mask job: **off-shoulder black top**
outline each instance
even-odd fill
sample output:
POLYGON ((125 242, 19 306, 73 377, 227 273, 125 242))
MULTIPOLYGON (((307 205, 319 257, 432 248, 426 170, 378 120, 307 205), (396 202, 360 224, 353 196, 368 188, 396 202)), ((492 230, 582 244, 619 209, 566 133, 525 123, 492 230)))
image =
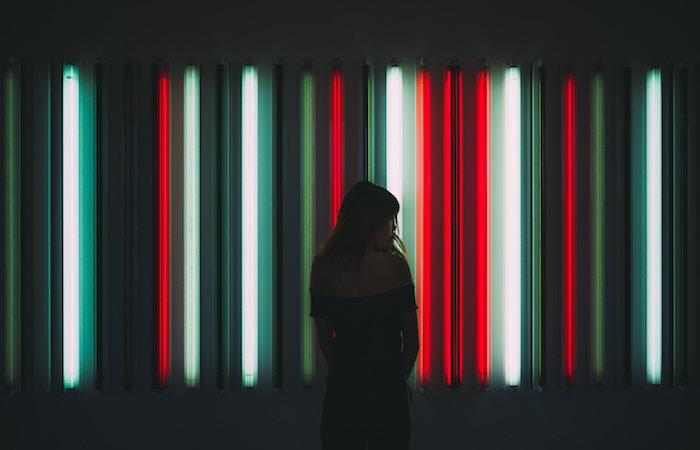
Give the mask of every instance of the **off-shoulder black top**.
POLYGON ((332 433, 337 430, 382 428, 391 427, 408 430, 409 415, 408 390, 401 360, 402 343, 401 328, 401 311, 415 311, 417 308, 413 283, 384 292, 360 297, 341 297, 324 295, 311 290, 311 316, 327 318, 336 335, 332 342, 333 362, 328 372, 321 424, 322 433, 332 433))
POLYGON ((311 316, 328 318, 335 333, 333 344, 334 362, 344 370, 351 370, 360 378, 402 373, 400 357, 402 347, 400 311, 413 311, 417 309, 414 284, 411 283, 388 291, 359 297, 343 297, 323 295, 310 289, 311 299, 311 316))

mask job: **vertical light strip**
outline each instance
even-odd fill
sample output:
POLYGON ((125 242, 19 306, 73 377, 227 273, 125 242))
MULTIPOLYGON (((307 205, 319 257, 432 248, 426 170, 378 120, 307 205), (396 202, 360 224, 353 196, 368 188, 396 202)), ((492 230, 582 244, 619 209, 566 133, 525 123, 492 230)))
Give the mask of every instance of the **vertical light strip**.
POLYGON ((306 68, 303 75, 301 89, 301 110, 301 196, 301 248, 302 290, 301 294, 302 302, 302 378, 304 385, 308 386, 312 384, 314 368, 314 355, 312 321, 310 314, 310 297, 308 287, 310 280, 311 268, 314 246, 315 222, 314 218, 315 190, 315 108, 314 79, 310 68, 306 68))
POLYGON ((158 162, 157 166, 158 200, 157 210, 158 216, 158 242, 157 283, 158 289, 157 312, 157 381, 160 387, 165 387, 169 383, 170 371, 170 212, 170 87, 169 78, 166 68, 161 68, 158 74, 157 83, 158 94, 157 104, 158 162))
MULTIPOLYGON (((403 157, 403 84, 401 68, 396 65, 387 67, 386 82, 386 99, 387 103, 386 110, 386 170, 387 190, 394 194, 403 206, 403 168, 404 164, 403 157)), ((403 233, 403 219, 405 208, 401 208, 398 217, 397 232, 403 233)))
POLYGON ((543 268, 542 260, 543 252, 542 214, 543 208, 543 166, 543 102, 544 69, 540 64, 532 65, 531 122, 531 158, 532 164, 531 168, 532 232, 532 261, 532 321, 531 325, 532 347, 532 366, 533 386, 542 387, 544 383, 544 314, 542 288, 543 268))
POLYGON ((449 387, 461 386, 463 373, 463 277, 462 273, 463 255, 463 234, 462 227, 464 214, 463 197, 463 171, 462 72, 458 66, 449 66, 446 71, 444 80, 443 127, 443 337, 443 358, 445 381, 449 387))
POLYGON ((231 328, 230 324, 232 295, 231 288, 232 252, 231 241, 231 112, 230 80, 228 68, 220 63, 217 67, 217 105, 218 133, 217 137, 218 155, 218 175, 219 179, 218 198, 220 217, 218 224, 218 232, 220 241, 218 250, 220 279, 219 284, 218 315, 218 358, 217 385, 220 390, 228 387, 230 376, 230 356, 231 328))
POLYGON ((623 81, 622 86, 622 145, 621 176, 623 186, 621 198, 622 202, 622 226, 618 228, 622 238, 622 262, 621 267, 622 273, 621 282, 623 318, 623 352, 624 382, 625 386, 632 386, 632 368, 633 330, 632 323, 633 301, 636 282, 635 278, 636 262, 632 255, 637 254, 638 243, 635 242, 636 228, 635 220, 636 216, 636 193, 634 187, 637 177, 635 173, 636 159, 633 155, 633 137, 632 114, 632 68, 626 65, 622 72, 623 81))
POLYGON ((200 358, 199 351, 200 331, 199 327, 200 307, 200 228, 199 220, 200 204, 200 194, 199 171, 200 164, 199 83, 199 69, 193 65, 189 65, 185 68, 184 85, 184 203, 184 349, 185 383, 187 387, 196 387, 199 383, 199 376, 200 358))
POLYGON ((248 388, 256 386, 258 378, 258 228, 259 222, 258 193, 258 73, 254 66, 248 65, 243 68, 242 79, 242 166, 241 180, 242 230, 241 242, 242 262, 241 267, 242 325, 242 350, 243 360, 242 369, 243 385, 248 388))
POLYGON ((432 258, 432 170, 431 87, 430 73, 426 67, 422 66, 418 72, 416 101, 417 123, 417 158, 418 166, 417 175, 418 179, 417 218, 417 283, 419 312, 419 337, 421 342, 418 359, 418 380, 421 385, 425 385, 431 378, 431 324, 432 258))
POLYGON ((521 92, 520 71, 518 67, 508 67, 505 72, 503 134, 503 205, 503 284, 504 364, 506 385, 519 386, 521 376, 521 340, 522 268, 521 260, 522 250, 522 234, 521 219, 522 215, 521 128, 521 92))
POLYGON ((442 347, 443 351, 443 369, 446 386, 452 386, 452 353, 451 326, 452 320, 451 297, 452 275, 452 217, 452 170, 451 147, 451 123, 450 119, 452 112, 452 93, 451 89, 453 73, 449 67, 445 72, 443 83, 443 120, 442 191, 442 259, 443 283, 442 287, 443 303, 443 321, 442 325, 443 335, 442 347))
POLYGON ((331 102, 330 106, 331 110, 331 142, 330 167, 331 171, 330 176, 330 201, 331 227, 335 226, 343 195, 344 157, 344 115, 343 74, 339 67, 333 69, 331 81, 331 102))
POLYGON ((603 74, 601 70, 597 70, 593 75, 591 86, 591 156, 592 160, 591 169, 591 235, 592 239, 591 264, 592 283, 591 288, 591 350, 592 370, 594 382, 598 384, 603 383, 604 357, 604 318, 605 278, 605 171, 604 84, 603 74))
POLYGON ((575 265, 576 259, 576 188, 576 113, 576 82, 572 72, 566 72, 564 86, 564 107, 563 156, 562 160, 563 164, 563 253, 562 257, 563 289, 563 354, 565 379, 568 384, 573 384, 575 373, 575 345, 576 269, 575 265))
POLYGON ((375 175, 375 160, 376 156, 375 143, 375 114, 374 101, 374 78, 372 69, 369 65, 367 66, 366 81, 367 90, 366 95, 367 108, 366 106, 367 150, 367 180, 374 183, 375 175))
POLYGON ((19 381, 20 361, 20 206, 20 173, 19 110, 17 65, 11 64, 6 68, 5 79, 5 170, 3 186, 5 190, 4 233, 5 265, 4 292, 5 322, 4 336, 5 340, 5 377, 6 387, 10 390, 16 389, 19 381))
POLYGON ((491 362, 490 309, 491 311, 490 268, 490 176, 491 140, 490 136, 491 94, 490 74, 487 68, 482 68, 477 75, 475 125, 475 253, 476 262, 475 267, 475 333, 476 355, 476 370, 477 380, 480 385, 485 386, 490 383, 491 362))
POLYGON ((661 104, 662 98, 660 69, 655 68, 648 70, 646 77, 646 194, 646 365, 647 383, 652 384, 659 384, 661 380, 661 329, 662 313, 661 309, 662 289, 661 245, 662 219, 662 179, 661 172, 662 168, 661 153, 662 127, 661 104))
POLYGON ((63 381, 65 389, 73 389, 78 387, 80 379, 80 311, 79 304, 80 300, 79 201, 79 78, 77 66, 65 64, 63 74, 63 188, 63 381))

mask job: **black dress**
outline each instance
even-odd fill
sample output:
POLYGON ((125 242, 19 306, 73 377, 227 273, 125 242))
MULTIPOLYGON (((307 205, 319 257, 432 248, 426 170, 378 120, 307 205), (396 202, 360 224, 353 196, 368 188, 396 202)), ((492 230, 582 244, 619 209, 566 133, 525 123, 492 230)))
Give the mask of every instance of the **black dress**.
POLYGON ((386 292, 360 297, 331 297, 311 291, 311 317, 327 317, 336 335, 332 342, 333 362, 328 372, 320 431, 324 449, 345 449, 364 448, 365 443, 369 443, 369 449, 408 449, 410 432, 409 400, 410 392, 403 373, 401 357, 402 343, 400 323, 400 312, 417 310, 413 283, 386 292))

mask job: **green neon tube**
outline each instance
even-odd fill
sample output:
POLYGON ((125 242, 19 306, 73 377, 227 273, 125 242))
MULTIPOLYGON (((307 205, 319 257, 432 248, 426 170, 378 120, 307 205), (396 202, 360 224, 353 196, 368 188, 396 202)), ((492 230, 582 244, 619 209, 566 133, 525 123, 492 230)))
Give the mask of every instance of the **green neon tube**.
POLYGON ((243 357, 242 374, 244 387, 252 387, 257 384, 258 374, 258 228, 259 224, 258 197, 258 80, 257 69, 253 66, 244 66, 242 77, 242 171, 241 175, 242 233, 241 241, 242 249, 241 281, 242 309, 242 353, 243 357))
POLYGON ((199 167, 200 167, 199 72, 196 66, 190 65, 185 68, 184 85, 184 205, 184 351, 185 383, 187 387, 196 387, 199 383, 199 376, 200 358, 199 351, 200 331, 199 327, 200 309, 200 226, 199 222, 200 198, 199 167))
POLYGON ((301 152, 301 197, 302 201, 301 210, 301 234, 302 300, 302 377, 304 385, 310 385, 313 379, 314 363, 314 354, 312 322, 310 315, 310 297, 308 289, 313 255, 314 237, 315 163, 315 140, 314 79, 311 71, 306 71, 303 76, 302 83, 302 107, 301 152))
POLYGON ((20 190, 19 175, 20 150, 19 145, 19 108, 17 91, 18 85, 16 66, 12 65, 7 68, 5 80, 5 137, 6 161, 4 178, 5 196, 5 256, 4 305, 5 310, 5 379, 8 389, 12 390, 16 388, 19 376, 20 316, 20 282, 19 278, 20 258, 20 218, 19 195, 20 190))
POLYGON ((232 285, 231 278, 232 271, 231 220, 232 209, 231 204, 231 111, 230 73, 227 66, 220 65, 218 69, 219 83, 219 106, 220 110, 219 125, 219 164, 220 184, 219 188, 220 202, 220 217, 219 229, 221 242, 220 257, 220 287, 221 291, 220 306, 220 321, 221 331, 219 339, 220 353, 218 380, 218 387, 222 389, 228 386, 228 381, 230 377, 230 359, 231 327, 230 323, 232 295, 231 289, 232 285))
POLYGON ((661 157, 662 121, 661 110, 661 76, 660 69, 656 68, 648 70, 646 80, 646 183, 646 342, 646 365, 647 383, 652 384, 659 384, 661 380, 661 325, 662 271, 661 263, 662 253, 661 242, 662 223, 662 177, 661 172, 662 166, 661 157))
POLYGON ((367 177, 368 181, 374 182, 375 176, 375 156, 376 152, 375 147, 375 116, 374 99, 375 95, 374 90, 374 78, 372 65, 370 66, 368 75, 367 100, 368 129, 367 132, 367 149, 368 153, 367 158, 367 168, 368 172, 367 177))
POLYGON ((592 284, 591 289, 592 353, 592 370, 595 383, 602 383, 604 367, 604 330, 605 266, 605 235, 604 231, 605 221, 605 205, 604 201, 605 185, 605 165, 604 90, 604 79, 601 71, 596 71, 593 76, 591 88, 591 151, 592 155, 591 174, 591 232, 592 238, 591 261, 592 284))
POLYGON ((80 296, 79 221, 79 83, 77 66, 65 64, 63 76, 63 264, 63 370, 64 388, 71 389, 78 387, 80 376, 80 310, 79 306, 80 296))
POLYGON ((504 347, 503 351, 505 382, 507 386, 519 386, 521 376, 521 304, 522 300, 521 281, 522 269, 521 265, 522 243, 521 210, 522 181, 521 162, 521 98, 520 71, 518 67, 508 67, 505 72, 503 102, 503 147, 502 168, 503 219, 502 224, 503 241, 502 245, 503 255, 503 337, 504 347))
POLYGON ((532 72, 532 112, 531 157, 532 165, 531 169, 532 233, 532 295, 532 364, 533 384, 541 387, 543 383, 542 334, 542 321, 543 317, 542 298, 542 170, 543 166, 542 151, 542 78, 540 65, 533 65, 532 72))

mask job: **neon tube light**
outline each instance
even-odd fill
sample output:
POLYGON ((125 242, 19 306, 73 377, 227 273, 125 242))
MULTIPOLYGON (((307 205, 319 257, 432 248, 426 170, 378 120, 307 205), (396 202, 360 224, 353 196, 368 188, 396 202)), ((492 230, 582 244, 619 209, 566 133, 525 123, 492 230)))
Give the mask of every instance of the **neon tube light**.
POLYGON ((301 87, 302 91, 301 158, 301 239, 302 297, 302 378, 304 385, 308 386, 312 383, 314 368, 314 355, 312 321, 310 314, 310 298, 308 288, 310 277, 314 245, 315 223, 315 214, 314 210, 315 200, 315 105, 314 80, 312 72, 308 67, 303 74, 301 87))
POLYGON ((362 84, 363 82, 363 146, 364 144, 362 174, 366 180, 373 182, 375 177, 375 127, 374 122, 375 118, 374 105, 374 82, 372 69, 368 63, 363 66, 362 84))
POLYGON ((516 67, 509 67, 505 72, 503 134, 504 145, 503 164, 503 258, 503 293, 504 355, 505 383, 510 386, 520 385, 521 371, 521 310, 522 306, 521 277, 522 229, 521 225, 522 209, 521 205, 522 187, 521 156, 521 101, 520 70, 516 67))
POLYGON ((531 158, 532 230, 532 307, 532 365, 533 385, 541 388, 544 384, 544 322, 545 324, 542 289, 543 267, 542 261, 543 251, 542 215, 543 207, 543 167, 543 149, 544 141, 543 137, 544 67, 540 65, 532 65, 532 100, 531 123, 532 129, 531 158))
POLYGON ((491 139, 490 135, 491 95, 491 88, 490 75, 488 69, 484 68, 477 74, 475 126, 475 217, 475 249, 476 253, 475 276, 475 314, 476 370, 477 380, 483 387, 490 383, 491 360, 491 335, 490 324, 491 320, 490 263, 490 177, 491 139))
POLYGON ((63 74, 63 235, 63 383, 65 389, 74 389, 78 387, 80 379, 80 263, 79 240, 80 236, 79 203, 79 76, 77 67, 66 63, 63 74))
POLYGON ((447 67, 444 79, 443 153, 443 293, 444 297, 443 314, 443 357, 445 381, 449 387, 461 386, 463 373, 463 286, 462 269, 464 248, 462 227, 464 214, 463 201, 464 184, 462 168, 464 156, 463 152, 462 73, 460 67, 447 67))
POLYGON ((633 183, 636 177, 633 176, 634 162, 636 158, 632 159, 632 106, 631 67, 627 66, 623 70, 622 102, 623 106, 622 123, 623 129, 622 162, 621 166, 624 186, 623 199, 622 235, 623 257, 622 266, 623 316, 624 383, 627 387, 632 385, 632 319, 633 277, 634 266, 632 255, 636 251, 637 243, 633 245, 634 233, 633 221, 634 211, 633 183))
POLYGON ((199 349, 200 335, 199 331, 200 303, 200 228, 199 220, 200 204, 199 170, 200 164, 199 113, 199 71, 197 67, 190 65, 185 68, 184 81, 184 205, 184 349, 185 383, 187 387, 196 387, 199 383, 199 368, 200 364, 199 349))
POLYGON ((662 98, 660 69, 654 68, 647 71, 646 80, 646 205, 646 367, 647 383, 652 384, 659 384, 661 380, 661 327, 662 313, 661 309, 662 287, 662 268, 661 264, 662 252, 662 185, 662 155, 662 145, 661 104, 662 98))
POLYGON ((5 261, 4 296, 5 318, 5 381, 8 389, 14 390, 19 382, 20 360, 20 208, 19 200, 20 186, 19 108, 17 70, 17 66, 13 64, 7 67, 5 78, 5 167, 4 181, 5 189, 5 231, 4 235, 5 261))
POLYGON ((162 69, 158 76, 157 121, 158 131, 158 209, 158 292, 157 315, 158 336, 157 349, 157 380, 160 387, 165 387, 169 383, 170 371, 170 89, 169 76, 166 70, 162 69))
POLYGON ((232 269, 231 224, 231 125, 230 82, 229 73, 225 65, 221 64, 217 66, 217 103, 218 133, 217 137, 218 157, 219 164, 218 171, 219 182, 218 195, 220 218, 218 223, 220 243, 218 252, 220 273, 218 312, 219 321, 218 328, 218 358, 217 385, 219 389, 227 388, 230 377, 230 353, 231 331, 230 321, 231 313, 231 273, 232 269))
POLYGON ((575 265, 576 257, 576 164, 576 82, 572 72, 567 72, 564 84, 564 111, 563 174, 563 262, 562 268, 563 274, 563 353, 565 378, 568 384, 573 383, 575 374, 575 341, 576 269, 575 265))
MULTIPOLYGON (((387 101, 386 112, 386 177, 387 189, 395 195, 401 204, 403 204, 403 110, 403 87, 402 72, 399 66, 393 65, 387 68, 386 81, 386 97, 387 101)), ((403 219, 405 208, 401 208, 398 217, 397 230, 400 234, 403 230, 403 219)))
POLYGON ((243 68, 242 79, 242 171, 241 178, 242 232, 241 240, 242 250, 241 280, 242 310, 242 353, 243 357, 242 374, 244 387, 253 387, 257 384, 258 376, 258 233, 259 222, 258 189, 258 73, 254 66, 247 65, 243 68))
POLYGON ((343 75, 339 67, 333 69, 331 84, 331 153, 330 157, 331 173, 331 211, 331 227, 335 226, 342 199, 343 192, 344 158, 344 109, 343 86, 343 75))
POLYGON ((592 348, 592 369, 594 382, 599 384, 603 382, 604 359, 604 324, 605 272, 605 184, 604 99, 603 73, 597 70, 593 76, 591 88, 591 144, 592 148, 591 183, 592 190, 591 195, 591 233, 592 237, 591 268, 592 277, 591 296, 592 348))
POLYGON ((420 348, 418 359, 418 381, 422 386, 429 381, 431 374, 431 315, 432 261, 431 255, 432 241, 432 162, 431 95, 430 74, 426 67, 421 67, 418 72, 416 109, 417 113, 418 199, 417 206, 418 217, 417 230, 417 280, 418 300, 420 312, 419 317, 420 348))

